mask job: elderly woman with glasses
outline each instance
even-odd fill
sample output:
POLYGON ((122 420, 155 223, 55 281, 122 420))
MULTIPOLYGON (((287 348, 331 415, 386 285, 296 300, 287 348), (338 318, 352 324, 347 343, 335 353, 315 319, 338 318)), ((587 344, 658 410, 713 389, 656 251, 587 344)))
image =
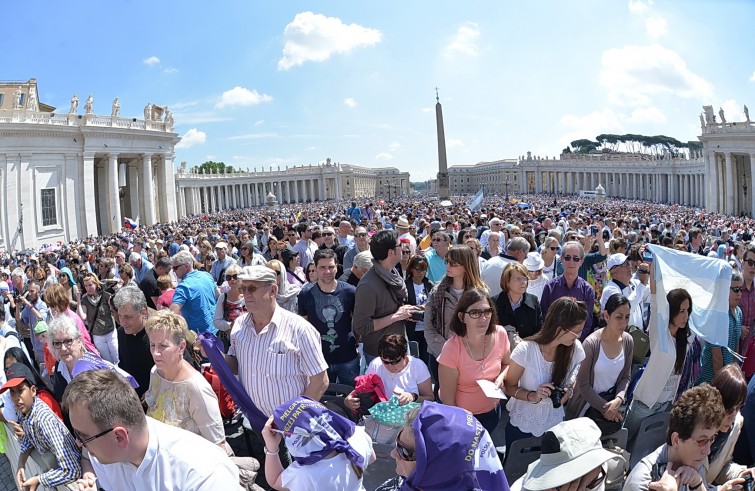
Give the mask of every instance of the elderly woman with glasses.
POLYGON ((565 414, 563 406, 571 396, 578 369, 585 356, 579 337, 588 315, 586 304, 571 297, 562 297, 553 302, 547 313, 541 330, 534 336, 523 341, 514 348, 505 382, 506 393, 509 397, 507 404, 510 418, 505 430, 507 446, 519 439, 542 435, 553 426, 564 420, 565 414))
POLYGON ((461 407, 471 412, 488 432, 492 433, 498 424, 501 416, 500 399, 488 397, 478 381, 484 380, 490 382, 494 391, 504 386, 505 372, 509 364, 510 345, 506 330, 498 324, 495 305, 485 289, 473 288, 466 291, 460 298, 453 315, 450 327, 455 336, 446 341, 438 358, 440 387, 440 397, 444 404, 461 407))
POLYGON ((506 266, 500 280, 501 293, 493 297, 499 322, 501 325, 513 327, 521 338, 529 337, 535 334, 541 329, 543 322, 539 299, 534 295, 526 291, 529 283, 528 272, 524 265, 517 262, 506 266))
POLYGON ((501 232, 489 232, 487 243, 484 248, 480 255, 483 259, 488 260, 501 254, 502 250, 500 246, 501 236, 501 232))
POLYGON ((399 431, 394 449, 389 453, 396 463, 397 476, 378 487, 375 491, 419 491, 429 489, 443 491, 470 490, 474 489, 504 491, 509 491, 508 482, 489 433, 469 412, 457 407, 450 407, 432 402, 427 402, 409 412, 406 425, 399 431))
MULTIPOLYGON (((405 335, 391 334, 381 338, 378 344, 378 350, 379 356, 372 360, 367 369, 366 374, 376 374, 383 383, 386 395, 389 397, 393 394, 397 395, 400 404, 404 405, 411 402, 433 401, 434 399, 430 374, 425 363, 409 354, 407 341, 405 335)), ((353 392, 346 397, 345 406, 355 411, 360 408, 360 401, 357 395, 353 392)))
POLYGON ((221 294, 217 300, 213 324, 218 330, 217 334, 227 350, 229 341, 229 333, 235 321, 242 313, 246 312, 244 297, 241 291, 241 280, 239 280, 239 275, 242 269, 235 264, 228 267, 225 272, 225 281, 229 288, 227 292, 221 294))

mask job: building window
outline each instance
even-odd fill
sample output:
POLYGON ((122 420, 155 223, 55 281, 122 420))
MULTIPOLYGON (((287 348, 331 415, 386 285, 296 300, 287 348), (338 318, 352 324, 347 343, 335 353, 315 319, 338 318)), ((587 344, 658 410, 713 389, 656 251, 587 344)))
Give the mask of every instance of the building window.
POLYGON ((42 225, 45 226, 57 225, 57 215, 55 189, 51 188, 49 189, 42 189, 41 192, 42 225))
POLYGON ((0 93, 0 108, 3 105, 4 101, 4 94, 0 93))

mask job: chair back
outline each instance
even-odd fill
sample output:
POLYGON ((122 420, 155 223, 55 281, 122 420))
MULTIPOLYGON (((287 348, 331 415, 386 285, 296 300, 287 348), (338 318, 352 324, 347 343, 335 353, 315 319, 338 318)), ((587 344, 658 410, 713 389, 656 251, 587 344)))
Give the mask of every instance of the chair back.
POLYGON ((666 440, 666 434, 670 418, 670 412, 662 412, 651 416, 643 420, 640 427, 632 448, 627 449, 630 453, 630 469, 644 457, 648 455, 662 445, 666 440))
POLYGON ((514 441, 511 445, 507 445, 506 454, 507 452, 506 462, 504 469, 507 479, 511 485, 517 480, 526 474, 529 465, 538 459, 541 453, 541 437, 532 437, 514 441))

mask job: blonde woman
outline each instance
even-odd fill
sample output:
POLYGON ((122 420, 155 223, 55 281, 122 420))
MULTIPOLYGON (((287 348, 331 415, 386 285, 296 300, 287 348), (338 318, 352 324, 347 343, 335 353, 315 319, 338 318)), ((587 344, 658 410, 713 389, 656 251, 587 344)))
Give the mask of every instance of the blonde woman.
POLYGON ((473 288, 477 288, 487 291, 487 287, 480 277, 480 272, 477 258, 471 249, 466 246, 457 246, 448 250, 445 257, 446 269, 446 274, 431 292, 426 305, 424 321, 424 335, 427 342, 427 348, 429 356, 429 366, 436 388, 438 387, 438 367, 437 358, 440 354, 445 343, 451 336, 452 332, 450 328, 458 300, 465 291, 473 288))
POLYGON ((552 280, 556 276, 563 274, 563 267, 558 253, 560 249, 560 245, 558 241, 555 237, 547 236, 544 242, 541 251, 541 257, 543 261, 543 274, 548 280, 552 280))
POLYGON ((150 316, 146 323, 145 328, 149 341, 150 350, 155 364, 151 371, 149 388, 145 394, 144 399, 147 405, 147 415, 159 421, 197 434, 217 445, 230 454, 230 448, 226 443, 223 423, 216 394, 200 372, 195 369, 184 358, 184 352, 187 348, 189 332, 186 322, 183 318, 169 310, 161 310, 150 316))

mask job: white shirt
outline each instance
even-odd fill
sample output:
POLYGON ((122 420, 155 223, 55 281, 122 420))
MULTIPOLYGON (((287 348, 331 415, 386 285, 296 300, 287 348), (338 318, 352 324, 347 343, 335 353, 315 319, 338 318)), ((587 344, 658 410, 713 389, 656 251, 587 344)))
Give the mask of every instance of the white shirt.
POLYGON ((412 254, 416 254, 417 244, 416 239, 408 232, 404 233, 399 236, 399 240, 405 238, 409 240, 410 250, 412 254))
POLYGON ((239 369, 239 380, 257 407, 265 414, 272 414, 278 406, 304 393, 310 377, 325 371, 328 367, 322 352, 320 334, 310 323, 299 316, 280 307, 276 307, 270 322, 257 333, 250 314, 242 314, 235 322, 231 330, 228 355, 237 357, 239 369))
POLYGON ((644 324, 643 325, 642 303, 650 288, 640 282, 635 282, 630 280, 630 284, 622 290, 616 282, 612 281, 608 282, 604 287, 601 296, 600 303, 601 311, 605 311, 605 306, 611 295, 619 293, 625 296, 630 301, 630 317, 629 324, 642 328, 644 324))
POLYGON ((98 479, 98 486, 111 491, 197 491, 240 490, 238 468, 220 447, 190 432, 164 424, 147 416, 149 435, 147 451, 139 467, 127 462, 108 464, 101 464, 94 455, 90 454, 91 462, 98 479))
POLYGON ((409 361, 406 367, 398 373, 391 373, 385 366, 379 356, 371 361, 367 369, 366 374, 377 374, 383 383, 386 395, 390 398, 393 393, 398 393, 407 392, 415 394, 419 394, 419 384, 430 379, 430 373, 425 363, 418 359, 409 355, 408 357, 409 361))
MULTIPOLYGON (((303 465, 293 462, 281 475, 281 484, 288 489, 298 491, 316 491, 328 489, 343 491, 365 491, 362 479, 357 476, 351 463, 344 454, 340 453, 330 458, 323 459, 313 464, 303 465)), ((364 458, 365 469, 372 458, 373 453, 371 437, 365 432, 364 427, 356 426, 354 434, 348 440, 354 450, 364 458)))
POLYGON ((485 263, 481 274, 481 278, 488 287, 490 296, 498 295, 502 291, 500 285, 501 276, 506 266, 514 261, 499 256, 492 257, 485 263))

